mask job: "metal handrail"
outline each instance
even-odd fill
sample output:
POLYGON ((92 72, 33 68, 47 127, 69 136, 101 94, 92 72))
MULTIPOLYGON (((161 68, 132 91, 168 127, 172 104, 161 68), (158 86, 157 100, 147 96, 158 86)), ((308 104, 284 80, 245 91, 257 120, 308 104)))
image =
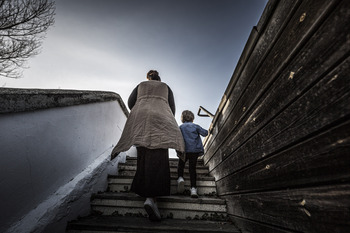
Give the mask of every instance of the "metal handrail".
POLYGON ((205 107, 199 106, 199 109, 197 115, 201 117, 209 117, 214 118, 214 115, 204 108, 205 107), (202 110, 207 114, 200 114, 201 110, 202 110))

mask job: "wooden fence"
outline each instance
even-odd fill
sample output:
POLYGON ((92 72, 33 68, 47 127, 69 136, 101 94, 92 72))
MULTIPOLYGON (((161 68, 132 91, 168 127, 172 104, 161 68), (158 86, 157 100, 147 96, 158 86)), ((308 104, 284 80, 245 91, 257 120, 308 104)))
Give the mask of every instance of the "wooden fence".
POLYGON ((210 135, 205 142, 206 153, 204 157, 205 164, 209 166, 210 172, 216 179, 219 196, 227 200, 228 210, 232 220, 245 232, 350 232, 350 56, 350 0, 270 0, 257 26, 253 29, 216 113, 210 131, 210 135))

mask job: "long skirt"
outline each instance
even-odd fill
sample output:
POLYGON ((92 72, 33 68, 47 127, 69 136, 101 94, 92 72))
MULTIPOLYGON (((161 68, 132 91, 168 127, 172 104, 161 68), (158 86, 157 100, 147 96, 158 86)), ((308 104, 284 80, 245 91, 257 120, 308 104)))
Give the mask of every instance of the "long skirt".
POLYGON ((150 149, 143 147, 137 147, 137 169, 132 183, 131 190, 137 194, 143 197, 149 197, 166 196, 170 195, 170 173, 169 160, 168 149, 150 149))

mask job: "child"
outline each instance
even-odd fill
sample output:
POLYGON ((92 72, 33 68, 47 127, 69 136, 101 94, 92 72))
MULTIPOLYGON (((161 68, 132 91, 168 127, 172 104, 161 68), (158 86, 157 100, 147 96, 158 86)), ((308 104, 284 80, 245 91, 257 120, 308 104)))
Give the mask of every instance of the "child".
POLYGON ((185 161, 179 158, 178 167, 178 181, 177 179, 178 187, 178 192, 183 194, 184 188, 184 177, 183 179, 184 168, 186 161, 189 160, 189 168, 191 188, 191 197, 198 198, 196 182, 196 165, 198 157, 204 154, 204 150, 202 142, 200 135, 203 136, 207 136, 209 132, 198 125, 193 123, 194 118, 194 114, 188 110, 182 111, 181 120, 183 123, 180 127, 185 143, 185 161))

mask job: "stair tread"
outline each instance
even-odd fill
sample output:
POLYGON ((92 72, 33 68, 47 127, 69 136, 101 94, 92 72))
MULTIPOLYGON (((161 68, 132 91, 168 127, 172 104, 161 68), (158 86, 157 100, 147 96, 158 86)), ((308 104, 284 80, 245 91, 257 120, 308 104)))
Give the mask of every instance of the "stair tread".
MULTIPOLYGON (((217 197, 213 197, 199 196, 199 198, 191 198, 190 196, 178 195, 170 195, 172 196, 167 196, 157 197, 157 201, 160 202, 171 202, 188 203, 209 204, 214 204, 225 205, 226 201, 223 199, 217 197)), ((133 200, 142 201, 146 198, 141 197, 134 193, 128 192, 106 192, 102 193, 96 194, 93 195, 93 199, 108 199, 127 200, 133 200)))
MULTIPOLYGON (((134 157, 127 156, 126 159, 126 161, 131 160, 137 160, 137 157, 136 156, 134 157)), ((169 158, 169 161, 177 161, 180 159, 178 158, 169 158)), ((202 158, 198 158, 197 162, 198 162, 202 163, 203 161, 203 159, 202 158)))
MULTIPOLYGON (((200 181, 215 181, 215 178, 214 177, 206 176, 198 176, 197 174, 197 179, 195 180, 200 181)), ((118 175, 108 175, 108 178, 123 179, 123 178, 128 179, 133 179, 134 177, 134 176, 118 175)), ((176 179, 176 181, 178 177, 176 176, 171 176, 171 179, 176 179)), ((185 176, 184 178, 187 178, 189 180, 190 177, 185 176)))
POLYGON ((116 232, 120 231, 129 232, 194 232, 208 233, 213 232, 231 233, 240 232, 236 226, 231 223, 227 222, 205 221, 201 220, 192 220, 170 219, 164 219, 160 222, 152 222, 147 219, 149 218, 139 217, 117 216, 88 216, 75 221, 70 222, 68 225, 67 230, 92 230, 111 231, 116 232))
MULTIPOLYGON (((119 163, 119 165, 117 165, 124 169, 128 167, 136 168, 136 164, 130 163, 119 163)), ((201 165, 197 165, 196 168, 198 170, 208 170, 208 167, 201 165)), ((177 165, 173 165, 169 164, 169 168, 177 169, 177 165)), ((189 169, 189 166, 187 165, 185 165, 184 169, 187 170, 189 169)))

